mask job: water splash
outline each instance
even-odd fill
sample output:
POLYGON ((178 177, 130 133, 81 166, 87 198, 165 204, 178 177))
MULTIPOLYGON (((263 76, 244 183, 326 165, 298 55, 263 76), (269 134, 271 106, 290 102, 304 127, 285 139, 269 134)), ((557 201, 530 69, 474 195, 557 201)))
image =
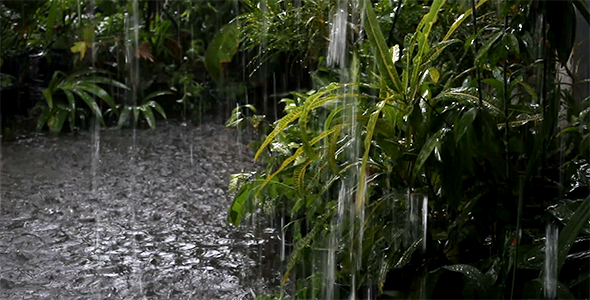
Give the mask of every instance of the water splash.
POLYGON ((544 295, 546 299, 555 299, 557 294, 557 268, 558 242, 559 234, 557 226, 554 224, 548 224, 546 228, 545 251, 544 273, 543 275, 544 295))

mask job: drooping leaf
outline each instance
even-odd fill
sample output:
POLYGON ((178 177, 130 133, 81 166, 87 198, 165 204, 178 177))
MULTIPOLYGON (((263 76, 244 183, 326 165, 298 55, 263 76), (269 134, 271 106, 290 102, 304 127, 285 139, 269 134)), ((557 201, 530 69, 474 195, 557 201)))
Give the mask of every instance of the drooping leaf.
POLYGON ((110 106, 113 110, 118 116, 118 111, 114 102, 110 95, 103 89, 98 86, 97 85, 85 82, 78 82, 75 84, 75 88, 87 91, 88 92, 93 94, 101 99, 110 106))
POLYGON ((454 129, 455 137, 455 142, 459 142, 463 136, 467 131, 473 127, 472 124, 477 114, 478 108, 474 107, 470 109, 465 113, 463 115, 457 122, 454 129))
POLYGON ((165 119, 167 118, 164 110, 159 103, 158 103, 154 101, 150 101, 146 103, 149 106, 153 108, 165 119))
POLYGON ((434 148, 440 145, 440 139, 442 134, 446 132, 446 128, 441 128, 426 141, 423 146, 419 153, 417 158, 414 164, 413 171, 412 169, 413 178, 415 178, 421 174, 422 167, 432 152, 433 152, 434 148))
POLYGON ((142 111, 149 126, 151 130, 154 130, 156 127, 155 118, 152 111, 150 106, 146 104, 141 106, 141 111, 142 111))
POLYGON ((97 116, 104 126, 104 122, 100 108, 95 100, 88 94, 84 91, 79 89, 72 89, 71 91, 73 92, 81 98, 87 105, 92 111, 95 114, 96 118, 97 116))
POLYGON ((127 106, 123 108, 119 116, 118 123, 117 127, 120 129, 121 128, 124 126, 132 110, 132 107, 128 106, 127 106))
POLYGON ((41 131, 47 122, 49 118, 51 115, 51 111, 49 107, 45 107, 39 116, 37 120, 36 129, 37 131, 41 131))
POLYGON ((52 133, 57 133, 61 132, 61 130, 66 119, 68 115, 68 111, 64 109, 58 108, 56 113, 53 117, 53 119, 49 126, 52 133))
POLYGON ((158 91, 151 93, 143 99, 143 102, 146 102, 154 98, 166 95, 170 95, 174 94, 170 91, 166 90, 162 91, 158 91))

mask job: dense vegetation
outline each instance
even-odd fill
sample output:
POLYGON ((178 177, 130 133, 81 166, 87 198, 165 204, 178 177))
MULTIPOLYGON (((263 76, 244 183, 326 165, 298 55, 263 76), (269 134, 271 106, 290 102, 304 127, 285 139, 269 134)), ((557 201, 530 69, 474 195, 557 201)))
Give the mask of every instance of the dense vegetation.
POLYGON ((264 170, 233 175, 229 189, 236 192, 227 220, 237 226, 256 216, 278 225, 288 252, 281 283, 289 288, 274 295, 259 295, 261 299, 285 298, 308 299, 376 297, 382 299, 429 298, 588 298, 590 285, 590 230, 589 99, 576 88, 588 80, 577 75, 576 12, 589 22, 588 8, 582 0, 547 1, 343 0, 143 1, 4 0, 0 2, 0 55, 3 129, 13 113, 21 113, 35 119, 36 130, 73 131, 92 125, 127 127, 133 119, 155 129, 157 119, 172 115, 187 119, 236 106, 227 122, 227 127, 254 128, 261 136, 252 144, 264 170), (554 246, 548 238, 554 227, 560 232, 554 246))
POLYGON ((90 126, 93 118, 103 125, 127 126, 133 114, 136 123, 140 120, 151 128, 155 128, 158 115, 166 119, 166 113, 187 120, 195 120, 212 113, 221 113, 246 94, 242 76, 225 68, 224 72, 229 75, 222 89, 215 82, 220 74, 206 72, 211 64, 219 69, 230 61, 237 49, 230 49, 226 56, 208 54, 206 49, 217 42, 214 38, 220 27, 238 13, 240 1, 90 1, 50 0, 32 1, 8 0, 0 2, 0 57, 2 92, 3 127, 12 127, 13 116, 18 115, 35 118, 37 130, 48 128, 53 132, 72 131, 90 126))
POLYGON ((570 89, 584 80, 576 77, 576 64, 567 63, 574 51, 575 19, 561 17, 579 12, 588 20, 587 9, 581 1, 402 1, 355 1, 302 1, 299 6, 286 1, 265 1, 237 19, 247 42, 241 46, 264 45, 263 57, 275 55, 301 56, 318 67, 312 74, 316 88, 306 93, 294 92, 291 98, 283 99, 285 116, 267 125, 251 106, 236 108, 227 125, 236 126, 249 122, 263 134, 261 140, 252 144, 258 149, 255 157, 267 163, 263 171, 234 175, 231 187, 237 192, 228 219, 236 225, 253 215, 262 215, 277 221, 286 237, 290 255, 282 283, 291 285, 286 294, 267 295, 260 298, 324 299, 375 296, 385 299, 410 298, 588 298, 589 276, 589 159, 588 98, 580 102, 570 89), (322 60, 322 53, 313 52, 320 46, 325 50, 340 42, 334 28, 344 33, 344 56, 322 60), (546 241, 546 233, 557 227, 560 233, 557 242, 546 241), (545 249, 556 246, 556 254, 545 249))

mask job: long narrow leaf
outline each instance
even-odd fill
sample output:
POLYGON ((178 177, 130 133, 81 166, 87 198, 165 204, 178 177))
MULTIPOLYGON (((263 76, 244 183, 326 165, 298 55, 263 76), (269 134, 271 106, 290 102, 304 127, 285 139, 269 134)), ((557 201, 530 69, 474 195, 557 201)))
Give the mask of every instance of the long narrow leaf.
POLYGON ((381 75, 389 86, 395 91, 399 93, 403 91, 402 84, 396 69, 393 63, 393 61, 382 32, 381 32, 377 18, 370 0, 364 0, 365 12, 365 19, 364 26, 371 45, 375 52, 375 56, 378 68, 381 75))
MULTIPOLYGON (((465 13, 458 17, 455 21, 451 26, 451 27, 445 36, 442 41, 445 41, 450 38, 450 37, 466 19, 471 15, 472 11, 472 9, 468 9, 465 13)), ((476 8, 478 8, 482 5, 488 1, 489 0, 480 0, 476 6, 476 8)))
POLYGON ((559 251, 558 256, 557 268, 558 268, 557 274, 559 275, 561 268, 565 262, 568 253, 576 239, 578 235, 587 223, 590 216, 588 212, 590 209, 590 196, 588 196, 579 206, 572 217, 568 222, 559 235, 558 246, 559 251))
POLYGON ((83 90, 75 89, 70 90, 73 92, 81 98, 99 119, 104 126, 104 122, 100 108, 95 100, 83 90))

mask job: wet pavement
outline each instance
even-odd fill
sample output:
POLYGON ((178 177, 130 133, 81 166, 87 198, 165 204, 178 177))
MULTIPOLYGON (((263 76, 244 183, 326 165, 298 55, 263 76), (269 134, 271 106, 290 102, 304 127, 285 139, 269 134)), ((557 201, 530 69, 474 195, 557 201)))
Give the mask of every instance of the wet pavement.
POLYGON ((161 123, 155 131, 137 130, 101 130, 98 135, 90 132, 62 136, 32 135, 2 145, 0 219, 0 299, 252 299, 267 282, 261 277, 259 250, 264 239, 243 228, 234 228, 226 224, 227 210, 232 200, 227 190, 230 174, 254 170, 251 150, 237 141, 236 132, 225 129, 222 125, 182 126, 161 123))

